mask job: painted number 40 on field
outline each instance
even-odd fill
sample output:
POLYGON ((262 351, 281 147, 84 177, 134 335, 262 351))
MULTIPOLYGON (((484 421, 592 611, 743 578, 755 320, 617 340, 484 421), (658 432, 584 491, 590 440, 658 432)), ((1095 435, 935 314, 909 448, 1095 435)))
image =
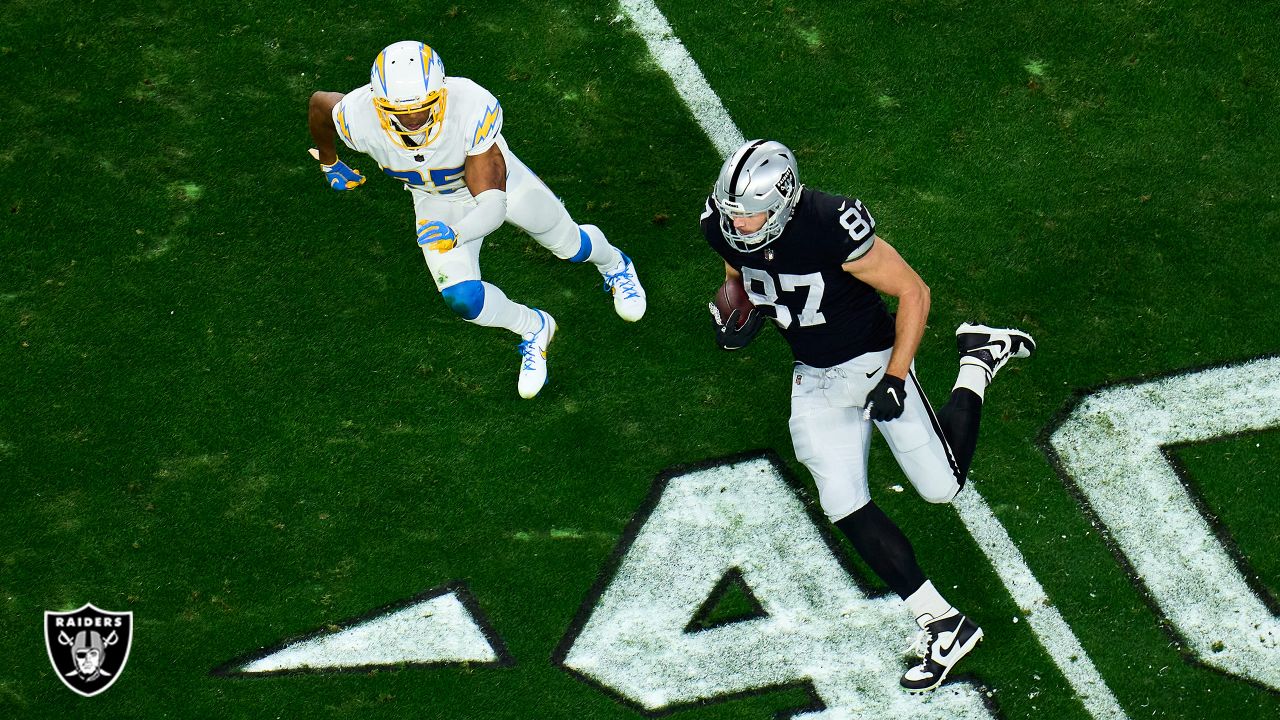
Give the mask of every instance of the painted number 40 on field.
MULTIPOLYGON (((808 688, 813 706, 791 716, 803 720, 867 717, 983 718, 992 716, 973 685, 956 682, 923 699, 903 693, 897 683, 905 617, 897 599, 872 597, 854 581, 820 519, 775 459, 761 456, 660 476, 551 659, 567 671, 642 712, 663 712, 785 687, 808 688), (717 623, 704 621, 728 588, 746 594, 756 612, 717 623)), ((1280 624, 1202 515, 1165 454, 1168 447, 1280 426, 1280 357, 1107 388, 1084 397, 1049 437, 1051 459, 1108 531, 1118 553, 1199 662, 1280 692, 1280 624)), ((465 586, 456 582, 320 632, 229 662, 214 673, 236 676, 460 663, 505 666, 513 661, 465 586)), ((1092 717, 1126 716, 976 490, 967 488, 955 505, 1042 642, 1092 717)))

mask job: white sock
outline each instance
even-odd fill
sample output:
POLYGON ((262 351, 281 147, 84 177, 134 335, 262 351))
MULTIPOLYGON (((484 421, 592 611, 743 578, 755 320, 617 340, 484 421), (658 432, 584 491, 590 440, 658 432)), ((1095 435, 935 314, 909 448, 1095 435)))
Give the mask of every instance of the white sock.
POLYGON ((623 262, 620 252, 610 244, 601 230, 593 225, 581 225, 581 230, 587 234, 591 243, 591 251, 586 261, 596 266, 599 271, 603 274, 609 271, 616 271, 621 269, 619 265, 623 262))
POLYGON ((986 370, 975 365, 967 364, 961 364, 953 390, 961 388, 969 389, 983 399, 985 390, 989 382, 990 375, 986 370))
POLYGON ((925 624, 922 620, 934 620, 944 615, 953 608, 938 592, 931 581, 927 581, 911 595, 905 599, 906 604, 923 629, 925 624))
POLYGON ((478 316, 469 322, 488 327, 502 327, 520 335, 531 333, 537 330, 541 324, 538 314, 532 309, 526 306, 512 301, 497 287, 487 282, 483 282, 484 290, 484 298, 482 308, 478 316))

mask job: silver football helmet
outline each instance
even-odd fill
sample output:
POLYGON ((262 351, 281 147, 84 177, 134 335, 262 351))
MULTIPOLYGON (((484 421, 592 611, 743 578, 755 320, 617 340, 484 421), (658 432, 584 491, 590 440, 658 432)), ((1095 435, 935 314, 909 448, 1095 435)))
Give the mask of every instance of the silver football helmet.
POLYGON ((730 155, 722 167, 712 193, 713 198, 721 214, 721 230, 727 242, 740 252, 753 252, 764 247, 778 238, 791 217, 793 209, 800 196, 802 187, 798 181, 798 170, 794 155, 787 147, 777 141, 753 140, 747 142, 730 155), (741 232, 734 225, 734 219, 766 212, 769 216, 758 230, 748 233, 741 232))

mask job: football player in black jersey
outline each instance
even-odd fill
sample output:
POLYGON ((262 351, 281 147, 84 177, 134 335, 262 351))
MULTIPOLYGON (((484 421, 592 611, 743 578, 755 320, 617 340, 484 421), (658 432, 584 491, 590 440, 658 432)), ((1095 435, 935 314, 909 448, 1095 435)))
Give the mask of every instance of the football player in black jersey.
POLYGON ((947 404, 935 415, 914 374, 914 357, 923 335, 930 307, 930 289, 890 244, 876 235, 874 218, 859 200, 805 188, 799 182, 794 155, 779 142, 756 140, 745 143, 725 161, 700 221, 707 242, 724 259, 727 279, 741 278, 755 309, 743 324, 717 321, 717 340, 726 350, 744 347, 759 329, 764 316, 771 317, 794 353, 790 430, 796 454, 814 476, 821 506, 876 574, 905 601, 921 626, 921 663, 905 672, 900 683, 910 691, 927 691, 939 685, 957 662, 982 640, 982 628, 948 604, 920 569, 908 538, 870 498, 866 472, 873 420, 916 492, 929 502, 948 503, 963 486, 975 451, 985 388, 1009 359, 1029 357, 1036 345, 1026 332, 964 323, 956 331, 960 360, 959 375, 947 404), (890 314, 881 294, 897 298, 897 316, 890 314))

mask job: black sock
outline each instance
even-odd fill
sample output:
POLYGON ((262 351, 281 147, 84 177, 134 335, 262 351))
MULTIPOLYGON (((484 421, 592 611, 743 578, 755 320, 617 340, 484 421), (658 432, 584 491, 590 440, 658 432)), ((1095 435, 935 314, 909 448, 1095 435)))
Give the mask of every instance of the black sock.
POLYGON ((865 506, 834 523, 849 539, 861 557, 884 582, 904 600, 927 581, 917 562, 912 545, 896 524, 875 503, 869 503, 865 506))
POLYGON ((952 393, 947 403, 938 413, 938 420, 956 461, 960 475, 960 481, 962 486, 973 459, 978 439, 983 400, 977 394, 966 388, 956 388, 952 393))

